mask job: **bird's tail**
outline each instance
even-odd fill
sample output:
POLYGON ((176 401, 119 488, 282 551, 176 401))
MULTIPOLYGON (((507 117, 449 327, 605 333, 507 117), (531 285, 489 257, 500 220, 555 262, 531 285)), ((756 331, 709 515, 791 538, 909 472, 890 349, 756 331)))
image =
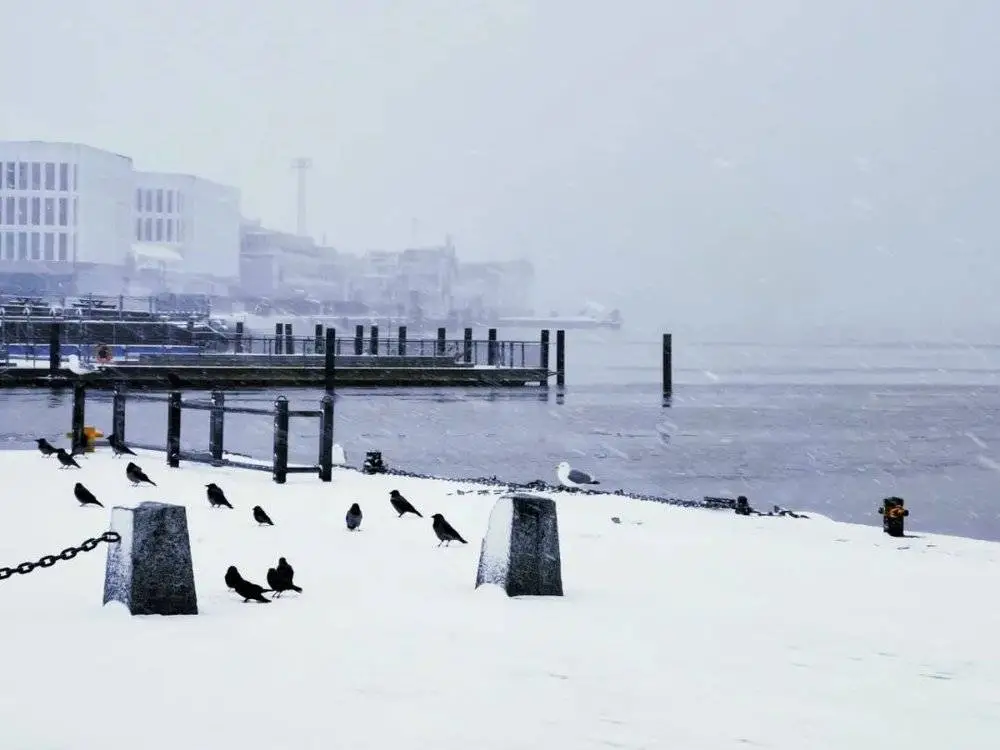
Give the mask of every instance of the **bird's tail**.
POLYGON ((289 588, 294 591, 298 593, 302 593, 303 589, 302 588, 298 586, 293 584, 289 584, 289 588))
POLYGON ((600 483, 600 481, 596 480, 592 480, 590 483, 590 484, 595 485, 599 485, 600 483))
POLYGON ((413 509, 413 513, 415 513, 418 517, 423 518, 422 514, 418 511, 415 509, 413 509))
POLYGON ((156 483, 151 480, 147 478, 146 482, 147 481, 150 484, 155 487, 157 486, 156 483))

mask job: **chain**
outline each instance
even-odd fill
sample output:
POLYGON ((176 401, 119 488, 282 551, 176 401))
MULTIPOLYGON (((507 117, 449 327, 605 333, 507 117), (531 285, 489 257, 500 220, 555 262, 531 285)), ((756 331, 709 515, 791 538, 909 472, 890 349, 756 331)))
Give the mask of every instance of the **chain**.
POLYGON ((27 574, 38 568, 46 568, 50 567, 60 560, 67 561, 72 559, 82 552, 88 552, 94 550, 101 542, 114 543, 121 541, 121 536, 117 532, 109 531, 96 538, 89 538, 76 547, 68 547, 56 555, 45 555, 36 562, 24 562, 14 567, 0 567, 0 581, 6 580, 16 574, 27 574))

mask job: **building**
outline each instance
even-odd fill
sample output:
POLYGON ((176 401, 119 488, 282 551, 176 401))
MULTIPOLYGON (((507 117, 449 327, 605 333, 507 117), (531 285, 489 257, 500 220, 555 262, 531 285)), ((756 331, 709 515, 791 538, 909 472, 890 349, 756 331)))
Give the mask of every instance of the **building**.
POLYGON ((250 298, 264 298, 272 300, 313 300, 319 303, 347 299, 347 275, 340 269, 341 255, 333 248, 317 245, 311 238, 264 228, 257 222, 244 222, 241 233, 240 274, 240 288, 243 295, 250 298))
POLYGON ((464 262, 459 264, 454 287, 454 303, 457 309, 465 311, 476 317, 529 315, 531 310, 534 288, 534 270, 532 264, 524 260, 493 262, 464 262))

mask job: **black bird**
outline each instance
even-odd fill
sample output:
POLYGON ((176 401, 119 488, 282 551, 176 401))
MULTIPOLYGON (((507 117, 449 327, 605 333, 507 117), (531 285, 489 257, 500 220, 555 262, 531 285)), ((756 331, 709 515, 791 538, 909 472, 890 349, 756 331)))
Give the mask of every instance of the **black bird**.
POLYGON ((239 596, 243 597, 245 603, 252 600, 264 603, 270 603, 270 600, 263 596, 263 593, 270 590, 248 581, 240 577, 239 580, 233 580, 232 587, 239 596))
POLYGON ((44 457, 48 457, 56 453, 57 449, 53 446, 44 438, 38 438, 36 441, 38 449, 44 457))
POLYGON ((214 483, 206 484, 207 492, 207 498, 212 508, 223 507, 233 508, 225 496, 223 490, 214 483))
POLYGON ((81 483, 77 482, 74 488, 74 495, 81 505, 81 506, 92 505, 96 505, 100 507, 104 507, 90 491, 81 483))
POLYGON ((60 468, 66 468, 70 467, 81 468, 74 458, 62 448, 57 448, 56 455, 61 465, 60 468))
POLYGON ((225 582, 228 588, 235 589, 238 583, 244 580, 236 567, 237 566, 229 566, 225 575, 225 582))
POLYGON ((439 539, 439 547, 442 544, 450 545, 450 541, 457 541, 467 545, 466 540, 446 521, 442 514, 437 513, 432 516, 433 520, 432 526, 435 533, 439 539))
POLYGON ((126 476, 133 486, 137 486, 142 483, 146 483, 157 486, 145 473, 139 466, 130 461, 126 467, 126 476))
POLYGON ((412 513, 422 518, 422 514, 397 490, 390 491, 390 502, 392 506, 398 513, 400 518, 407 513, 412 513))
POLYGON ((299 593, 303 592, 301 588, 293 584, 291 578, 285 576, 278 570, 274 568, 270 568, 267 572, 267 583, 275 593, 276 598, 282 593, 290 590, 299 593))
POLYGON ((258 505, 253 508, 253 519, 258 522, 259 525, 265 525, 274 526, 273 522, 261 506, 258 505))
POLYGON ((287 561, 285 557, 280 557, 277 565, 276 570, 290 582, 292 582, 294 575, 294 570, 290 564, 287 561))
POLYGON ((362 512, 358 503, 354 503, 350 507, 345 517, 347 529, 351 531, 357 530, 360 526, 362 521, 362 512))
POLYGON ((112 449, 114 458, 123 455, 137 455, 113 432, 107 436, 109 445, 112 449))

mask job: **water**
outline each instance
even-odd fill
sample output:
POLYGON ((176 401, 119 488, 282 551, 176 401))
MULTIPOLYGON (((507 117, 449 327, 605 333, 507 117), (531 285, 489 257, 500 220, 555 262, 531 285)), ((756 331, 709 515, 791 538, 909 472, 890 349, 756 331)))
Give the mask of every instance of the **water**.
MULTIPOLYGON (((670 409, 660 408, 659 341, 607 331, 570 331, 567 346, 567 393, 560 403, 553 392, 546 401, 537 390, 511 392, 343 389, 336 404, 336 440, 345 446, 350 463, 360 463, 365 450, 380 449, 390 467, 454 477, 496 476, 510 480, 554 479, 554 466, 561 458, 598 476, 606 488, 684 497, 745 494, 761 509, 774 504, 820 512, 840 520, 879 524, 875 510, 883 497, 894 494, 907 498, 912 528, 1000 540, 1000 421, 1000 347, 958 343, 854 346, 675 343, 675 401, 670 409)), ((70 393, 41 391, 0 391, 0 447, 32 448, 35 436, 63 437, 70 423, 70 393)), ((271 454, 271 423, 267 417, 227 415, 226 448, 266 459, 271 454)), ((126 429, 130 440, 162 444, 166 428, 165 404, 130 402, 126 429)), ((314 461, 318 439, 315 420, 292 420, 291 454, 294 460, 314 461)), ((207 448, 207 413, 185 411, 182 441, 187 449, 207 448)), ((110 393, 88 395, 88 424, 110 427, 110 393)), ((314 408, 321 395, 316 391, 287 392, 294 408, 314 408)), ((228 393, 228 398, 269 403, 276 393, 228 393)))

